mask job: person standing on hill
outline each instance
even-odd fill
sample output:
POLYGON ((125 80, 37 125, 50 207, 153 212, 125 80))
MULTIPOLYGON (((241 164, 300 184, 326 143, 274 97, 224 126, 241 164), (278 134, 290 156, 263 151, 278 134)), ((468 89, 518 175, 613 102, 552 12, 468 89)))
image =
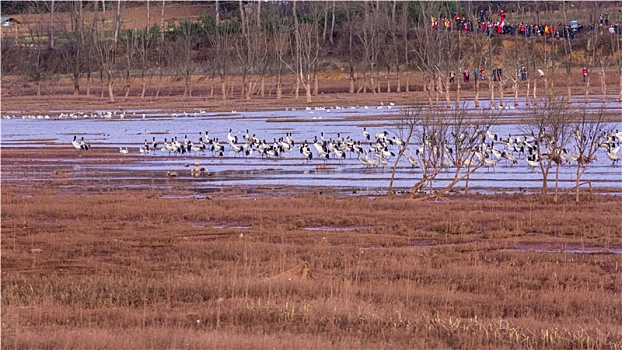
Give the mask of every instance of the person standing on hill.
POLYGON ((582 72, 583 82, 585 83, 587 78, 588 72, 587 68, 585 67, 583 67, 582 72))

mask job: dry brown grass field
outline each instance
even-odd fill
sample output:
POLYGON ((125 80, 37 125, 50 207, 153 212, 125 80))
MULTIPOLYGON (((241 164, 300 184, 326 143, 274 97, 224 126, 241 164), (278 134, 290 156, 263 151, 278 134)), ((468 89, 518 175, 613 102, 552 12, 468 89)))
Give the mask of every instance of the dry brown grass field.
MULTIPOLYGON (((576 205, 569 196, 555 205, 534 195, 516 194, 485 196, 450 195, 446 200, 419 202, 405 196, 379 197, 337 196, 317 191, 224 188, 196 195, 181 178, 156 180, 170 185, 167 190, 110 190, 110 183, 123 179, 94 179, 91 185, 82 188, 60 171, 37 181, 29 180, 41 158, 59 158, 59 148, 36 149, 1 148, 3 174, 22 174, 20 180, 1 179, 2 349, 119 348, 237 349, 242 348, 448 348, 497 349, 501 348, 614 349, 622 348, 622 199, 618 196, 595 195, 576 205), (107 184, 97 191, 97 183, 107 184)), ((82 109, 153 108, 177 111, 193 108, 250 110, 282 108, 305 103, 290 96, 278 101, 271 97, 222 101, 199 96, 183 99, 176 95, 144 100, 134 97, 113 104, 97 96, 73 96, 54 93, 41 96, 2 96, 2 109, 41 114, 53 109, 82 109)), ((331 93, 331 89, 344 89, 346 80, 326 80, 319 85, 327 90, 313 99, 319 105, 369 103, 392 100, 401 105, 425 97, 424 92, 363 94, 331 93)), ((107 164, 116 160, 103 158, 95 161, 107 164)), ((50 89, 63 89, 62 82, 50 89)))
POLYGON ((245 348, 458 348, 619 349, 622 345, 622 226, 621 197, 598 195, 577 205, 569 198, 555 205, 532 195, 450 196, 441 201, 417 202, 406 196, 378 197, 340 196, 294 190, 274 194, 260 189, 250 192, 228 187, 201 196, 187 190, 181 177, 167 190, 121 190, 65 189, 71 180, 53 174, 42 181, 28 181, 29 161, 18 162, 20 149, 2 149, 4 172, 9 161, 12 172, 25 174, 21 181, 2 181, 2 349, 125 348, 232 349, 245 348))

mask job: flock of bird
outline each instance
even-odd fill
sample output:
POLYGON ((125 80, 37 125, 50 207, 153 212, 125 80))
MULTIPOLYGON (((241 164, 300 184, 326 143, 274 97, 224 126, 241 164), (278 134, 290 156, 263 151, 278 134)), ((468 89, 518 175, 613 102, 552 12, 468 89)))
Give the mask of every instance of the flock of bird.
MULTIPOLYGON (((36 115, 3 115, 1 119, 53 119, 57 120, 68 119, 111 119, 140 118, 144 119, 152 116, 136 111, 126 111, 122 109, 118 110, 101 111, 89 112, 63 112, 57 115, 42 114, 36 115)), ((302 108, 290 107, 286 107, 284 111, 305 111, 311 114, 318 112, 327 112, 342 110, 351 110, 362 109, 366 110, 373 109, 379 110, 384 109, 391 109, 396 106, 394 102, 385 103, 381 102, 376 106, 370 106, 366 105, 362 106, 340 106, 318 107, 306 107, 302 108)), ((164 117, 176 118, 199 117, 205 117, 211 114, 204 110, 189 112, 183 111, 179 112, 167 113, 164 117)), ((237 110, 231 110, 230 114, 238 114, 237 110)), ((320 119, 323 117, 313 117, 313 119, 320 119)))
MULTIPOLYGON (((474 130, 470 136, 465 131, 459 135, 451 134, 451 142, 441 141, 434 135, 424 135, 418 144, 412 144, 412 148, 396 135, 391 136, 386 130, 371 134, 364 126, 360 134, 362 139, 356 140, 337 133, 335 138, 329 138, 322 131, 310 141, 295 142, 292 132, 268 142, 259 138, 248 130, 243 134, 239 131, 229 130, 224 141, 212 136, 210 131, 202 131, 196 140, 190 140, 186 134, 183 139, 176 137, 168 138, 158 141, 155 136, 150 140, 145 139, 137 153, 145 155, 155 154, 170 155, 195 156, 210 154, 214 157, 221 158, 226 155, 234 157, 258 157, 264 159, 285 157, 289 152, 298 151, 300 159, 308 163, 314 159, 328 160, 333 159, 340 163, 349 158, 357 158, 360 164, 368 168, 385 167, 396 154, 402 151, 410 166, 414 168, 428 168, 438 166, 445 168, 456 167, 459 160, 461 167, 476 166, 494 167, 500 162, 512 166, 522 161, 531 168, 539 167, 540 161, 554 156, 541 149, 538 153, 538 145, 535 138, 530 136, 511 136, 503 139, 488 129, 474 130)), ((614 166, 620 159, 618 153, 622 139, 622 132, 616 131, 601 132, 597 146, 602 148, 614 166)), ((579 156, 560 148, 556 160, 562 163, 578 162, 579 156)), ((91 147, 83 138, 79 140, 75 136, 72 142, 77 151, 86 151, 91 147)), ((211 174, 197 162, 191 172, 192 176, 211 174)), ((120 147, 119 152, 123 155, 128 155, 131 151, 126 147, 120 147)), ((177 172, 169 171, 168 177, 177 177, 177 172)), ((575 139, 579 140, 583 136, 575 132, 575 139)))

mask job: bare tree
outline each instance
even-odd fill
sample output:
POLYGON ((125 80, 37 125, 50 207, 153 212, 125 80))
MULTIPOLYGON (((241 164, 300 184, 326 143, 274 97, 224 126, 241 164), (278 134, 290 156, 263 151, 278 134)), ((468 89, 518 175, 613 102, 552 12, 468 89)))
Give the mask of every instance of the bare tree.
POLYGON ((561 98, 549 94, 547 97, 540 98, 530 107, 529 112, 530 122, 526 124, 522 127, 525 133, 535 138, 535 155, 542 177, 542 187, 541 192, 543 196, 548 196, 548 177, 551 169, 555 165, 555 194, 554 201, 556 202, 558 198, 558 190, 559 168, 565 160, 566 147, 569 141, 571 133, 571 110, 561 98))
POLYGON ((504 65, 506 71, 503 77, 511 82, 513 97, 513 104, 515 107, 519 105, 519 91, 522 84, 523 86, 527 72, 526 67, 529 66, 529 59, 528 43, 522 38, 518 37, 518 35, 514 35, 512 39, 512 46, 508 49, 507 49, 502 53, 504 65))
POLYGON ((365 63, 365 69, 363 73, 363 92, 365 92, 367 87, 367 83, 369 80, 369 86, 373 94, 379 91, 378 81, 379 75, 379 57, 384 40, 384 37, 381 31, 381 19, 379 5, 375 7, 368 1, 362 2, 363 10, 363 18, 358 27, 356 34, 362 45, 363 52, 363 56, 365 63))
POLYGON ((424 196, 425 199, 435 195, 434 188, 434 182, 438 174, 444 169, 451 165, 445 148, 447 139, 450 131, 450 123, 448 119, 444 117, 442 111, 438 109, 429 109, 423 115, 420 122, 421 128, 415 132, 415 141, 413 146, 415 149, 415 154, 418 158, 422 169, 421 178, 413 186, 411 193, 414 195, 421 192, 427 187, 429 191, 428 195, 424 196))
POLYGON ((132 31, 127 31, 121 34, 121 41, 123 44, 125 59, 123 64, 124 66, 124 70, 125 86, 124 88, 125 94, 124 98, 127 99, 129 95, 131 88, 131 82, 132 72, 134 68, 134 59, 137 54, 138 48, 138 38, 140 35, 136 29, 132 31))
POLYGON ((347 51, 348 55, 348 67, 349 93, 355 93, 355 83, 356 77, 355 66, 356 62, 355 57, 357 57, 357 50, 354 42, 355 36, 356 24, 359 20, 352 6, 346 6, 344 10, 345 16, 346 17, 345 26, 347 30, 348 35, 348 39, 347 43, 348 49, 347 51))
POLYGON ((20 50, 18 65, 20 72, 25 76, 27 80, 34 82, 36 86, 36 95, 40 96, 42 92, 42 83, 49 75, 48 59, 50 52, 48 49, 44 34, 47 33, 41 18, 42 9, 36 3, 29 14, 24 15, 26 29, 28 33, 28 37, 19 40, 20 50))
MULTIPOLYGON (((105 22, 102 22, 101 27, 97 26, 96 25, 94 39, 95 55, 101 74, 105 76, 108 94, 108 98, 110 102, 114 102, 115 100, 113 85, 116 77, 116 69, 117 45, 116 38, 111 37, 105 26, 105 22)), ((118 12, 115 18, 115 28, 120 28, 120 22, 122 18, 121 13, 122 6, 118 2, 118 12)), ((98 23, 99 19, 96 11, 95 14, 95 22, 98 23)), ((103 8, 105 12, 105 2, 102 2, 103 8)), ((102 96, 104 92, 104 89, 102 89, 102 96)))
POLYGON ((174 44, 177 50, 175 50, 177 59, 177 64, 181 69, 184 80, 184 90, 183 97, 192 97, 192 77, 195 71, 194 54, 194 47, 202 30, 198 23, 185 20, 180 22, 175 32, 175 40, 174 44))
MULTIPOLYGON (((0 45, 1 56, 0 63, 1 70, 0 79, 5 79, 7 75, 11 73, 17 69, 19 65, 19 60, 16 58, 19 52, 19 48, 13 39, 4 37, 0 45)), ((6 88, 3 82, 2 86, 3 88, 2 95, 6 94, 10 89, 6 88)))
MULTIPOLYGON (((298 17, 296 2, 293 2, 293 8, 295 47, 295 61, 294 68, 296 69, 297 85, 301 83, 305 90, 306 102, 311 104, 312 98, 311 82, 314 80, 314 74, 319 56, 320 44, 321 38, 317 24, 321 14, 316 3, 309 3, 310 8, 307 13, 308 19, 302 23, 298 17)), ((298 96, 298 91, 295 95, 298 96)))
POLYGON ((148 19, 148 23, 144 30, 138 32, 136 50, 138 65, 140 70, 141 88, 141 98, 145 98, 147 87, 147 78, 150 84, 153 77, 152 63, 157 40, 159 36, 159 27, 155 25, 151 27, 148 19))
POLYGON ((589 113, 588 109, 584 108, 579 111, 576 121, 573 124, 574 130, 572 133, 575 143, 574 149, 575 153, 570 155, 570 159, 576 163, 575 184, 575 202, 579 204, 580 198, 580 194, 581 178, 588 168, 596 159, 596 154, 604 138, 603 130, 606 125, 605 116, 606 107, 603 103, 594 113, 589 113))
POLYGON ((465 194, 468 192, 469 180, 470 176, 479 169, 486 165, 487 151, 487 147, 485 143, 486 133, 497 119, 498 115, 486 110, 476 116, 468 116, 466 105, 456 105, 445 115, 451 122, 448 140, 445 141, 447 156, 449 158, 454 173, 451 182, 438 192, 439 196, 443 195, 452 189, 460 182, 465 181, 465 186, 464 190, 465 194))
POLYGON ((63 57, 63 62, 66 70, 70 72, 72 77, 74 88, 73 94, 77 96, 80 92, 80 80, 86 72, 89 66, 89 57, 91 40, 91 34, 92 28, 87 31, 83 15, 83 5, 81 0, 80 1, 70 2, 71 10, 69 13, 71 26, 70 30, 66 30, 64 34, 66 41, 61 49, 61 53, 63 57))
POLYGON ((287 22, 274 20, 271 26, 272 30, 271 34, 272 40, 271 39, 274 49, 273 54, 274 70, 276 74, 276 97, 279 101, 282 97, 283 85, 283 73, 285 66, 291 67, 290 63, 286 61, 288 54, 288 49, 291 45, 290 40, 291 25, 287 22))
MULTIPOLYGON (((410 151, 409 146, 413 140, 414 134, 420 126, 424 113, 423 107, 411 104, 400 111, 399 117, 395 121, 393 127, 398 138, 403 141, 403 145, 401 145, 392 167, 391 178, 388 188, 387 196, 393 194, 393 186, 396 172, 400 161, 407 150, 410 151)), ((409 161, 413 167, 417 161, 410 152, 409 156, 409 161)))
POLYGON ((217 72, 220 79, 221 93, 221 100, 227 100, 227 81, 229 78, 230 62, 232 57, 230 49, 233 44, 233 37, 238 29, 233 23, 220 21, 221 24, 215 28, 215 32, 209 36, 209 39, 213 48, 213 54, 212 58, 213 62, 213 67, 217 72))
POLYGON ((242 32, 235 42, 235 50, 236 54, 242 74, 242 89, 241 93, 243 98, 250 99, 255 92, 258 84, 257 77, 261 79, 261 87, 263 87, 263 82, 267 59, 268 51, 268 45, 266 32, 262 28, 260 6, 261 2, 258 2, 254 8, 249 5, 243 5, 241 0, 240 2, 241 26, 242 32), (251 15, 254 10, 255 16, 251 15))

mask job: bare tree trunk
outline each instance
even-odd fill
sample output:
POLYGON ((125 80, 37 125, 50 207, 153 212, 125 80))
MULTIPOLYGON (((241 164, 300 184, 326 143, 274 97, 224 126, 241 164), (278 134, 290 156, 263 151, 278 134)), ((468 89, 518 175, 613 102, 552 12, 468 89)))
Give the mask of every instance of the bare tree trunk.
POLYGON ((113 87, 113 81, 111 80, 109 80, 108 85, 108 89, 109 101, 111 102, 115 102, 113 87))
POLYGON ((601 87, 602 102, 606 102, 606 81, 605 79, 606 77, 604 68, 601 67, 600 77, 601 87))
MULTIPOLYGON (((446 108, 451 108, 450 91, 450 86, 448 80, 446 83, 445 90, 446 108)), ((439 83, 441 83, 441 79, 439 77, 439 83)))
POLYGON ((502 79, 499 80, 500 99, 499 106, 502 107, 504 106, 504 88, 502 79))
POLYGON ((461 86, 460 79, 457 79, 457 83, 456 98, 456 107, 460 106, 461 92, 461 86))
POLYGON ((480 88, 480 80, 479 78, 475 78, 475 87, 474 106, 477 108, 481 107, 480 106, 479 102, 480 88))
POLYGON ((215 12, 216 10, 215 19, 215 25, 217 29, 220 25, 220 13, 219 0, 215 0, 215 12))
POLYGON ((304 84, 306 100, 307 103, 311 103, 312 101, 311 89, 311 85, 310 83, 306 83, 304 84))
POLYGON ((363 72, 363 75, 361 83, 357 92, 361 92, 362 89, 362 93, 366 93, 367 91, 367 73, 365 72, 363 72))
POLYGON ((55 44, 54 22, 55 20, 55 0, 51 0, 50 11, 49 35, 49 47, 53 49, 55 44))
POLYGON ((145 98, 146 90, 146 86, 147 86, 145 81, 143 79, 142 86, 141 95, 141 99, 144 99, 145 98))
POLYGON ((322 36, 322 42, 325 43, 326 43, 327 38, 328 24, 328 8, 325 4, 323 7, 324 13, 324 20, 322 36))
POLYGON ((89 72, 87 75, 87 87, 86 96, 90 96, 91 79, 91 76, 89 72))
POLYGON ((410 85, 409 80, 410 76, 408 70, 406 73, 406 79, 405 92, 410 92, 409 85, 410 85))
POLYGON ((536 94, 537 86, 537 82, 534 78, 533 86, 534 84, 533 89, 533 103, 535 104, 537 100, 536 94))
POLYGON ((527 84, 527 86, 525 98, 525 105, 528 106, 529 106, 529 99, 531 88, 531 83, 528 79, 527 84))
POLYGON ((226 81, 225 80, 221 78, 221 98, 222 100, 226 100, 227 98, 226 81))
POLYGON ((114 38, 115 48, 118 41, 121 28, 122 21, 121 20, 121 0, 117 0, 117 9, 115 19, 115 27, 114 38))
POLYGON ((396 71, 396 77, 397 81, 396 86, 396 93, 400 93, 401 91, 401 77, 399 67, 398 67, 396 71))
POLYGON ((585 92, 585 103, 588 103, 589 99, 589 89, 590 79, 589 74, 587 78, 586 77, 585 92))
POLYGON ((42 92, 41 86, 41 82, 38 80, 36 83, 37 88, 36 91, 36 96, 41 96, 41 90, 42 92))
POLYGON ((435 97, 436 107, 439 108, 440 108, 440 95, 442 91, 441 91, 443 87, 442 85, 441 76, 437 77, 436 81, 433 81, 433 86, 435 93, 435 97))
POLYGON ((518 84, 518 80, 516 80, 513 82, 514 98, 514 105, 515 107, 518 106, 518 88, 519 90, 518 84))
POLYGON ((129 81, 127 81, 125 89, 126 89, 124 97, 126 100, 129 96, 130 90, 130 86, 131 86, 129 81))
POLYGON ((334 45, 334 41, 333 37, 335 24, 336 19, 335 18, 335 0, 333 0, 332 8, 332 12, 331 25, 329 35, 329 41, 331 45, 334 45))
POLYGON ((160 27, 161 31, 161 38, 160 38, 162 42, 164 41, 165 27, 164 15, 165 9, 166 0, 162 0, 161 11, 160 27))
POLYGON ((553 197, 553 202, 556 203, 558 202, 559 198, 559 168, 560 164, 556 162, 555 167, 556 167, 555 172, 555 194, 553 197))
MULTIPOLYGON (((355 78, 353 72, 351 72, 349 79, 349 93, 352 94, 355 92, 355 86, 354 81, 355 83, 355 78)), ((621 85, 622 83, 622 77, 621 79, 621 85)))
POLYGON ((314 74, 313 81, 313 96, 317 96, 319 93, 319 83, 317 74, 314 74))
POLYGON ((281 75, 278 75, 277 77, 276 90, 276 98, 277 100, 281 100, 282 98, 282 80, 281 75))
POLYGON ((372 71, 369 76, 370 76, 370 85, 373 96, 374 95, 376 94, 375 83, 374 77, 374 73, 372 71))
POLYGON ((150 21, 150 0, 146 0, 146 21, 147 19, 146 28, 146 32, 149 33, 150 31, 151 26, 150 21))
POLYGON ((620 88, 620 92, 616 100, 618 102, 622 102, 622 66, 620 69, 620 79, 619 84, 620 88))
POLYGON ((494 98, 495 92, 494 85, 491 76, 491 78, 488 82, 490 94, 490 104, 491 108, 495 106, 495 102, 494 98))
POLYGON ((430 84, 426 75, 424 75, 423 80, 423 91, 425 92, 428 99, 429 108, 433 108, 433 102, 431 92, 429 87, 428 84, 430 84))
POLYGON ((297 75, 296 83, 295 81, 294 93, 295 99, 298 99, 299 97, 300 83, 300 79, 297 75))
POLYGON ((263 97, 265 96, 265 78, 263 74, 260 79, 260 96, 263 97))

